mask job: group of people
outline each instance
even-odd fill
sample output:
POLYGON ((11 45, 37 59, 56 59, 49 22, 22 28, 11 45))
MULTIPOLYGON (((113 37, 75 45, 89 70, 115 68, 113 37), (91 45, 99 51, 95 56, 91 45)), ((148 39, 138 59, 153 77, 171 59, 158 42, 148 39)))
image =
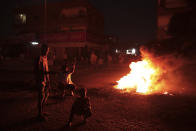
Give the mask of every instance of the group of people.
POLYGON ((103 55, 98 57, 95 53, 96 52, 91 52, 90 59, 90 64, 93 65, 97 64, 101 65, 105 63, 110 64, 111 64, 113 60, 112 61, 112 56, 110 54, 104 55, 106 56, 103 55))
MULTIPOLYGON (((73 64, 71 71, 67 64, 64 64, 62 67, 63 71, 59 73, 62 77, 59 78, 61 82, 59 84, 60 87, 64 89, 63 93, 63 97, 65 96, 65 92, 66 90, 70 90, 71 91, 71 95, 74 96, 74 91, 78 89, 79 95, 80 96, 76 98, 72 106, 68 122, 67 121, 67 126, 71 126, 72 124, 72 120, 74 116, 75 115, 79 115, 83 116, 83 122, 86 122, 86 119, 91 116, 91 105, 89 99, 86 94, 87 93, 87 89, 85 88, 76 89, 76 87, 71 80, 71 74, 74 72, 75 68, 75 64, 73 64)), ((35 75, 37 88, 38 94, 38 118, 41 120, 46 120, 47 116, 46 118, 47 114, 45 113, 44 112, 44 108, 49 96, 50 86, 50 80, 49 76, 51 72, 49 71, 48 66, 48 62, 47 58, 49 51, 49 47, 45 44, 44 43, 41 47, 41 52, 40 56, 36 59, 35 64, 35 75)))

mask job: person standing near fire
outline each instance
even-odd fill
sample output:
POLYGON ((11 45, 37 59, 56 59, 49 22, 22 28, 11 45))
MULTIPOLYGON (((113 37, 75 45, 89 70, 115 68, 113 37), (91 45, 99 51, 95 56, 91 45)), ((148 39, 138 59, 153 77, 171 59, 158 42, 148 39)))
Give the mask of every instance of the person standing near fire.
POLYGON ((95 53, 94 52, 94 51, 91 52, 90 61, 92 65, 93 65, 97 63, 97 57, 95 53))
POLYGON ((47 114, 43 112, 44 103, 45 105, 49 96, 50 82, 49 78, 48 61, 47 57, 49 52, 49 47, 45 44, 44 43, 41 47, 41 52, 40 56, 36 59, 35 64, 35 69, 34 67, 36 81, 38 93, 38 118, 41 120, 46 120, 45 116, 43 116, 47 114))

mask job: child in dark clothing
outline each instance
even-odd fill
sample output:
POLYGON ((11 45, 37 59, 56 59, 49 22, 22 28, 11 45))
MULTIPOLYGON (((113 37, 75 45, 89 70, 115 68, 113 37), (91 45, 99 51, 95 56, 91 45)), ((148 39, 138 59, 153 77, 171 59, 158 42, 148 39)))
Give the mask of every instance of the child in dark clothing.
POLYGON ((87 118, 91 116, 92 112, 91 114, 91 105, 88 97, 86 96, 87 90, 86 88, 81 88, 79 91, 79 93, 80 97, 76 98, 76 99, 73 104, 72 107, 71 112, 69 118, 69 120, 67 124, 69 126, 73 125, 72 124, 72 120, 74 116, 74 115, 78 115, 83 116, 83 122, 85 123, 87 118))

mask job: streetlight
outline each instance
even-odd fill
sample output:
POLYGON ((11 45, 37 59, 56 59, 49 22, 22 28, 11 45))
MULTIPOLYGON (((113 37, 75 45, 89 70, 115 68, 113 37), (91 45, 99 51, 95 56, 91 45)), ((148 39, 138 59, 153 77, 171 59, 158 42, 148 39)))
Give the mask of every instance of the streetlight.
POLYGON ((38 45, 39 43, 35 41, 31 42, 29 42, 33 45, 38 45))

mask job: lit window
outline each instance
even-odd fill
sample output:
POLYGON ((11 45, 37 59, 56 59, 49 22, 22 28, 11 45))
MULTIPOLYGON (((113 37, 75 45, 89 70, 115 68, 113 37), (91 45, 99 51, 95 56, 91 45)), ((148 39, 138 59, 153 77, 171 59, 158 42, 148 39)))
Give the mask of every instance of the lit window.
POLYGON ((136 50, 137 49, 134 48, 126 50, 126 54, 129 54, 136 55, 136 50))
POLYGON ((126 50, 126 54, 131 54, 131 50, 126 50))
POLYGON ((133 47, 131 55, 132 54, 136 54, 136 48, 135 50, 133 47))
POLYGON ((18 14, 16 15, 16 19, 15 23, 18 24, 26 24, 26 14, 18 14))

